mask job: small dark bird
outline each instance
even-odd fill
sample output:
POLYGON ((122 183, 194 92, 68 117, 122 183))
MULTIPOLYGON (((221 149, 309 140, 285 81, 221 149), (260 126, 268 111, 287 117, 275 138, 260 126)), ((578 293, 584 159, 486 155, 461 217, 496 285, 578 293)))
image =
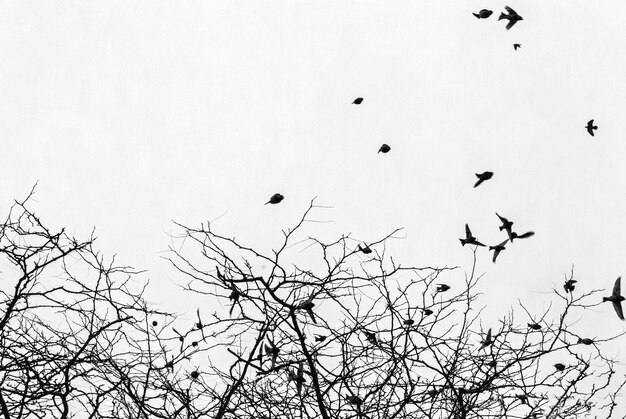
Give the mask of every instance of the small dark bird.
POLYGON ((624 320, 624 317, 621 302, 625 300, 626 298, 621 295, 621 277, 618 277, 614 284, 612 295, 609 297, 603 297, 603 302, 611 301, 616 312, 616 313, 620 320, 624 320))
POLYGON ((591 136, 594 136, 594 130, 597 130, 598 128, 595 124, 594 126, 594 121, 593 119, 589 121, 588 122, 586 128, 588 132, 591 136))
POLYGON ((277 204, 281 202, 284 198, 284 196, 279 193, 275 193, 275 194, 271 196, 270 200, 266 203, 263 205, 272 204, 277 204))
POLYGON ((566 366, 564 364, 560 363, 557 363, 553 365, 555 367, 557 371, 561 372, 565 370, 566 366))
POLYGON ((354 104, 358 105, 362 103, 364 99, 362 97, 358 97, 351 103, 354 104))
POLYGON ((426 393, 431 397, 436 397, 440 392, 440 391, 436 389, 431 389, 433 390, 430 390, 426 393))
POLYGON ((449 286, 445 284, 437 284, 436 290, 437 294, 439 292, 444 292, 450 289, 450 286, 449 286))
POLYGON ((233 316, 232 315, 233 310, 239 299, 241 294, 234 284, 235 283, 231 283, 231 292, 229 296, 229 300, 232 300, 233 302, 229 312, 229 316, 233 316))
POLYGON ((416 322, 412 319, 408 319, 403 321, 403 324, 409 326, 411 326, 416 322))
POLYGON ((521 48, 521 44, 515 43, 514 45, 513 43, 514 50, 518 50, 516 49, 521 48))
POLYGON ((391 149, 391 147, 390 146, 386 144, 382 144, 378 151, 378 153, 382 152, 383 153, 388 153, 391 149))
POLYGON ((510 239, 512 235, 512 226, 514 223, 506 218, 501 216, 496 212, 496 214, 502 223, 502 224, 499 228, 500 232, 504 229, 507 233, 510 239))
POLYGON ((571 279, 567 280, 566 280, 563 287, 564 287, 566 293, 570 293, 575 289, 575 285, 573 284, 577 283, 577 280, 571 279))
POLYGON ((508 239, 506 240, 505 240, 501 243, 495 246, 491 246, 490 245, 489 250, 494 250, 493 261, 493 263, 495 263, 497 258, 501 251, 505 250, 505 246, 503 246, 507 243, 508 239))
POLYGON ((591 345, 595 342, 592 339, 588 338, 579 338, 578 341, 578 343, 581 343, 585 345, 591 345))
POLYGON ((496 367, 497 363, 496 359, 491 361, 486 364, 491 367, 496 367))
POLYGON ((508 14, 502 13, 501 14, 498 20, 506 19, 510 21, 509 22, 506 27, 507 30, 511 29, 518 21, 522 20, 524 19, 511 8, 507 6, 505 6, 505 8, 508 12, 508 14))
POLYGON ((528 327, 533 330, 539 330, 543 327, 539 324, 535 323, 528 323, 528 327))
POLYGON ((365 245, 365 247, 362 247, 359 243, 358 248, 358 250, 364 253, 364 254, 368 254, 372 253, 372 251, 368 245, 365 245))
POLYGON ((321 335, 315 335, 315 341, 318 342, 322 342, 326 340, 327 338, 327 336, 321 335))
POLYGON ((510 240, 512 243, 515 238, 523 239, 531 237, 535 235, 535 232, 531 231, 529 231, 520 235, 519 234, 515 232, 511 232, 510 239, 510 240))
POLYGON ((275 368, 278 355, 280 353, 280 349, 276 346, 272 340, 270 340, 270 344, 265 344, 265 350, 266 354, 271 355, 272 359, 271 357, 272 369, 274 369, 275 368))
POLYGON ((481 344, 480 350, 481 349, 483 349, 492 344, 493 344, 492 334, 492 330, 491 327, 488 331, 486 336, 485 339, 480 342, 481 344))
POLYGON ((157 321, 153 321, 152 324, 152 326, 156 327, 158 325, 157 321))
MULTIPOLYGON (((433 314, 433 311, 429 309, 425 308, 423 309, 422 310, 425 317, 430 315, 433 314)), ((450 287, 444 284, 441 285, 444 285, 446 288, 441 292, 448 290, 450 287)))
POLYGON ((198 346, 198 342, 197 341, 193 341, 192 343, 192 347, 196 347, 198 346))
POLYGON ((366 339, 368 342, 374 345, 378 344, 378 341, 375 333, 367 331, 365 331, 366 339))
POLYGON ((523 394, 521 395, 516 395, 516 398, 520 400, 522 404, 528 404, 528 396, 527 396, 523 394))
POLYGON ((355 395, 348 395, 350 396, 346 396, 346 400, 349 404, 353 405, 360 406, 363 402, 361 398, 355 395))
POLYGON ((310 297, 299 305, 298 308, 301 309, 305 310, 310 316, 313 322, 313 323, 317 324, 314 314, 312 310, 312 309, 315 305, 312 301, 314 297, 312 294, 310 297))
POLYGON ((301 395, 302 386, 305 381, 306 381, 303 375, 303 362, 300 362, 298 368, 297 373, 291 370, 292 369, 288 370, 288 381, 295 381, 296 383, 297 390, 299 395, 301 395))
POLYGON ((476 18, 481 19, 485 19, 489 17, 493 14, 493 11, 487 9, 483 9, 476 13, 472 13, 476 18))
POLYGON ((174 332, 178 335, 179 335, 179 341, 182 342, 184 341, 184 336, 178 332, 175 328, 172 328, 174 332))
POLYGON ((475 174, 478 179, 479 180, 475 183, 474 188, 478 187, 479 185, 485 181, 490 179, 493 177, 494 173, 489 171, 487 171, 480 174, 477 173, 475 174))
POLYGON ((199 308, 197 308, 197 313, 198 321, 195 326, 196 326, 196 328, 200 330, 201 329, 203 328, 203 325, 201 321, 199 310, 199 308))
POLYGON ((469 227, 467 223, 465 226, 466 239, 459 239, 463 246, 466 244, 473 244, 478 246, 482 246, 484 247, 485 245, 477 241, 477 239, 473 236, 469 227))
POLYGON ((191 378, 195 380, 199 377, 199 372, 197 371, 192 371, 190 374, 191 378))

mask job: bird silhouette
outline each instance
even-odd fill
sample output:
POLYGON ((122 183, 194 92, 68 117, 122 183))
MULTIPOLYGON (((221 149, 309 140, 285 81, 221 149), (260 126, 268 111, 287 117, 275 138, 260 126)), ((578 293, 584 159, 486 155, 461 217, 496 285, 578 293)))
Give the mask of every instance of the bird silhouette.
POLYGON ((284 198, 284 196, 279 193, 275 193, 275 194, 271 196, 270 200, 266 203, 263 205, 272 204, 277 204, 281 202, 284 198))
POLYGON ((496 214, 502 223, 502 224, 499 228, 500 232, 504 229, 507 233, 510 239, 512 235, 512 226, 514 223, 506 218, 502 216, 500 216, 496 211, 496 214))
POLYGON ((493 14, 493 11, 487 9, 483 9, 476 13, 472 13, 476 18, 481 19, 485 19, 489 17, 493 14))
POLYGON ((265 347, 265 351, 267 355, 271 355, 272 370, 275 369, 277 358, 280 352, 280 350, 274 343, 270 338, 269 340, 269 346, 266 342, 265 347))
POLYGON ((516 49, 521 48, 521 44, 515 43, 513 44, 514 50, 518 50, 516 49))
POLYGON ((190 377, 195 380, 199 377, 199 372, 197 370, 190 372, 190 377))
POLYGON ((579 338, 578 341, 578 343, 581 343, 585 345, 591 345, 595 342, 592 339, 588 338, 579 338))
POLYGON ((495 246, 491 246, 490 245, 489 250, 494 250, 493 261, 493 263, 495 263, 497 258, 501 251, 505 250, 505 246, 503 246, 507 243, 508 239, 506 240, 505 240, 501 243, 495 246))
POLYGON ((495 367, 497 365, 497 361, 495 359, 491 361, 486 364, 491 367, 495 367))
POLYGON ((305 381, 306 381, 303 375, 303 364, 302 360, 299 364, 297 372, 291 371, 293 370, 288 370, 288 381, 295 381, 297 389, 298 395, 301 395, 302 386, 305 381))
POLYGON ((477 173, 475 174, 478 179, 479 180, 475 183, 474 188, 478 187, 481 184, 485 181, 490 179, 493 177, 494 173, 490 171, 487 171, 480 174, 477 173))
POLYGON ((358 105, 362 103, 364 99, 362 97, 358 97, 351 103, 354 104, 358 105))
POLYGON ((388 153, 391 149, 391 147, 390 146, 386 144, 382 144, 378 151, 378 153, 382 152, 383 153, 388 153))
POLYGON ((539 324, 535 323, 528 323, 528 327, 533 330, 539 330, 543 327, 539 324))
POLYGON ((509 22, 506 27, 507 30, 511 29, 518 21, 522 20, 524 19, 511 8, 507 6, 505 6, 505 8, 508 12, 508 14, 502 13, 501 14, 498 20, 500 20, 504 19, 509 20, 509 22))
POLYGON ((436 292, 438 293, 440 292, 444 292, 450 289, 450 288, 451 287, 446 284, 437 284, 436 288, 436 292))
POLYGON ((229 312, 229 316, 232 316, 232 313, 235 306, 238 302, 241 294, 240 292, 233 283, 231 283, 230 288, 231 288, 231 292, 229 296, 229 300, 232 300, 233 302, 229 312))
POLYGON ((609 297, 603 297, 603 302, 610 301, 615 309, 616 313, 620 320, 624 320, 624 317, 621 302, 625 300, 626 298, 621 295, 621 277, 618 277, 614 284, 612 295, 609 297))
POLYGON ((403 321, 403 324, 409 326, 411 326, 416 322, 412 319, 407 319, 403 321))
MULTIPOLYGON (((422 310, 425 317, 426 317, 434 313, 433 312, 433 311, 429 309, 425 308, 423 309, 422 310)), ((448 290, 450 287, 444 284, 440 285, 443 287, 443 286, 447 287, 441 292, 448 290)))
POLYGON ((529 231, 520 235, 520 234, 517 233, 512 231, 510 236, 510 240, 512 243, 515 238, 523 239, 531 237, 535 235, 535 232, 531 231, 529 231))
POLYGON ((492 334, 492 330, 491 327, 488 331, 486 336, 485 339, 480 342, 481 344, 480 350, 481 349, 483 349, 493 344, 492 334))
POLYGON ((365 245, 363 248, 360 243, 358 246, 358 250, 364 253, 364 254, 368 254, 372 253, 372 251, 368 245, 365 245))
POLYGON ((564 289, 566 293, 571 293, 575 289, 575 285, 573 284, 577 283, 577 280, 571 279, 567 280, 566 280, 563 286, 564 289))
POLYGON ((315 341, 318 342, 322 342, 326 340, 327 338, 327 336, 321 335, 317 335, 316 333, 315 337, 315 341))
POLYGON ((466 244, 473 244, 478 246, 482 246, 484 247, 485 245, 477 241, 477 239, 473 236, 469 227, 467 223, 465 226, 466 239, 459 239, 463 246, 466 244))
POLYGON ((566 367, 564 364, 560 363, 555 363, 557 364, 554 364, 555 369, 560 372, 564 371, 566 367))
POLYGON ((588 133, 592 136, 594 136, 594 130, 596 130, 599 128, 595 125, 594 124, 594 120, 592 119, 587 123, 586 128, 588 133))
POLYGON ((366 336, 366 340, 370 343, 374 345, 378 344, 378 341, 375 333, 374 332, 364 331, 364 332, 366 336))
POLYGON ((348 395, 344 397, 346 398, 346 400, 349 404, 359 406, 363 403, 362 399, 358 396, 354 395, 348 395))
POLYGON ((314 314, 312 310, 312 309, 315 305, 312 301, 314 297, 312 294, 310 297, 299 305, 298 308, 301 309, 305 310, 310 316, 313 322, 313 323, 317 324, 314 314))

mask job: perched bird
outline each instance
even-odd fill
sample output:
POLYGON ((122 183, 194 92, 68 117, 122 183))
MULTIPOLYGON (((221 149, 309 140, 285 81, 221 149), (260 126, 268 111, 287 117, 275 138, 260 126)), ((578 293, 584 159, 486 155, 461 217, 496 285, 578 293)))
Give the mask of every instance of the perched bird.
POLYGON ((564 371, 566 367, 564 364, 560 363, 555 363, 557 364, 554 364, 555 369, 560 372, 564 371))
POLYGON ((624 320, 624 317, 621 302, 625 300, 626 298, 621 295, 621 277, 618 277, 614 284, 612 295, 609 297, 603 297, 603 302, 611 301, 616 312, 616 313, 620 320, 624 320))
POLYGON ((198 321, 195 326, 196 326, 197 329, 202 329, 203 327, 203 325, 201 321, 199 310, 199 308, 197 308, 197 313, 198 321))
POLYGON ((412 319, 408 319, 403 321, 403 324, 409 326, 411 326, 416 322, 412 319))
POLYGON ((502 224, 499 228, 500 232, 501 230, 505 229, 510 239, 512 235, 512 226, 514 223, 506 218, 501 216, 496 212, 496 214, 502 223, 502 224))
POLYGON ((477 173, 475 174, 478 179, 479 180, 475 183, 474 188, 478 187, 479 185, 485 181, 490 179, 493 177, 494 173, 490 171, 487 171, 480 174, 477 173))
POLYGON ((522 404, 528 404, 528 396, 527 396, 523 394, 521 395, 516 395, 516 398, 520 400, 522 404))
POLYGON ((386 144, 382 144, 378 151, 378 153, 382 152, 383 153, 388 153, 391 149, 391 147, 390 146, 386 144))
POLYGON ((301 395, 302 386, 305 381, 306 381, 303 375, 303 362, 301 361, 298 368, 297 373, 291 370, 292 369, 288 370, 288 381, 295 381, 296 383, 297 390, 299 395, 301 395))
POLYGON ((372 253, 372 251, 368 245, 365 245, 365 247, 362 247, 360 243, 358 246, 358 250, 364 253, 364 254, 368 254, 372 253))
POLYGON ((233 303, 231 307, 229 312, 229 316, 232 316, 232 313, 235 306, 237 304, 241 294, 240 292, 232 282, 231 284, 231 292, 229 296, 229 300, 233 300, 233 303))
POLYGON ((594 130, 596 130, 599 128, 595 125, 594 124, 594 120, 592 119, 587 123, 586 128, 588 132, 591 136, 594 136, 594 130))
MULTIPOLYGON (((429 309, 425 308, 423 309, 422 310, 425 317, 430 315, 433 314, 433 311, 429 309)), ((448 290, 450 287, 444 284, 441 284, 442 288, 445 287, 447 287, 441 292, 448 290)))
POLYGON ((476 13, 472 13, 476 18, 481 19, 485 19, 489 17, 493 14, 493 11, 487 9, 483 9, 476 13))
POLYGON ((492 330, 491 327, 488 331, 486 336, 485 339, 480 342, 481 344, 480 350, 481 349, 483 349, 489 346, 493 343, 492 334, 492 330))
POLYGON ((280 349, 276 346, 272 340, 270 338, 270 344, 265 344, 265 351, 267 355, 271 355, 272 370, 273 369, 275 368, 278 355, 280 353, 280 349))
POLYGON ((275 194, 271 196, 270 200, 266 203, 263 205, 272 204, 277 204, 281 202, 284 198, 284 196, 279 193, 275 193, 275 194))
POLYGON ((362 103, 364 99, 362 97, 358 97, 351 103, 354 104, 358 105, 362 103))
POLYGON ((199 377, 199 372, 197 370, 190 372, 190 377, 195 380, 199 377))
POLYGON ((506 27, 507 30, 511 29, 518 21, 522 20, 524 19, 511 8, 507 6, 505 6, 505 8, 508 12, 508 14, 502 13, 501 14, 498 20, 506 19, 510 21, 509 22, 506 27))
POLYGON ((543 327, 539 324, 535 323, 528 323, 528 327, 533 330, 539 330, 543 327))
POLYGON ((321 335, 317 335, 316 333, 315 337, 315 341, 318 342, 322 342, 326 340, 327 338, 327 336, 321 335))
POLYGON ((360 406, 363 402, 361 398, 355 395, 348 395, 347 397, 346 395, 346 400, 349 404, 353 405, 360 406))
POLYGON ((521 44, 515 43, 513 44, 514 50, 518 50, 516 49, 521 48, 521 44))
POLYGON ((503 246, 507 243, 508 239, 506 240, 505 240, 501 243, 495 246, 491 246, 490 245, 489 250, 494 250, 493 261, 493 263, 495 263, 497 258, 501 251, 505 250, 505 246, 503 246))
POLYGON ((587 345, 591 345, 595 342, 592 339, 588 338, 579 338, 578 341, 578 343, 581 343, 587 345))
POLYGON ((439 292, 444 292, 450 289, 450 286, 449 286, 445 284, 437 284, 436 290, 437 294, 439 292))
POLYGON ((577 280, 571 279, 567 280, 566 280, 563 287, 564 287, 566 293, 570 293, 575 289, 575 285, 573 284, 577 283, 577 280))
POLYGON ((497 363, 497 362, 495 359, 491 361, 486 364, 491 367, 496 367, 497 363))
POLYGON ((484 247, 485 245, 477 241, 477 239, 473 236, 469 227, 467 223, 465 226, 466 239, 459 239, 463 246, 466 244, 473 244, 478 246, 482 246, 484 247))
POLYGON ((520 234, 517 233, 512 231, 510 236, 510 240, 512 243, 515 238, 523 239, 531 237, 535 235, 535 232, 531 231, 529 231, 520 235, 520 234))
POLYGON ((313 323, 317 324, 314 314, 312 310, 312 309, 315 305, 312 301, 314 297, 312 294, 310 297, 299 305, 298 308, 301 309, 305 310, 310 316, 313 322, 313 323))
POLYGON ((427 394, 431 397, 436 397, 440 392, 440 390, 438 390, 435 388, 433 389, 428 391, 427 394))
POLYGON ((375 333, 373 332, 365 331, 366 339, 368 342, 374 345, 378 344, 378 341, 375 333))
POLYGON ((261 343, 260 347, 259 345, 259 350, 257 358, 259 362, 259 368, 262 368, 263 360, 263 344, 261 343))
POLYGON ((158 324, 156 320, 152 322, 152 326, 156 327, 158 324))

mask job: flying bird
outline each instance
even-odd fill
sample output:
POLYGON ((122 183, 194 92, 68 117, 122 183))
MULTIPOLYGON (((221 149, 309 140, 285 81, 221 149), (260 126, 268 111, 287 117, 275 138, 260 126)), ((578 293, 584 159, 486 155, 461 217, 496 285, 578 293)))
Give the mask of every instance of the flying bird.
POLYGON ((540 330, 542 328, 540 324, 534 323, 528 323, 528 327, 533 330, 540 330))
POLYGON ((515 232, 511 232, 510 239, 510 240, 512 243, 515 238, 523 239, 531 237, 535 235, 535 232, 531 231, 528 231, 528 232, 521 234, 521 235, 515 232))
POLYGON ((474 188, 478 187, 479 185, 485 181, 490 179, 493 177, 494 173, 489 171, 487 171, 480 174, 477 173, 475 174, 478 179, 479 180, 475 183, 474 188))
POLYGON ((577 280, 571 279, 567 280, 566 280, 563 287, 566 293, 571 293, 575 289, 575 285, 573 284, 577 283, 577 280))
POLYGON ((446 284, 437 284, 436 288, 436 292, 444 292, 450 289, 450 288, 451 287, 446 284))
POLYGON ((403 324, 409 326, 411 326, 416 322, 412 319, 408 319, 403 321, 403 324))
POLYGON ((473 244, 478 246, 482 246, 484 247, 485 245, 477 241, 477 239, 473 236, 469 227, 467 223, 465 226, 466 238, 464 239, 459 239, 463 246, 466 244, 473 244))
POLYGON ((506 218, 501 216, 496 212, 496 214, 502 223, 503 224, 499 227, 499 231, 506 230, 509 237, 510 239, 512 235, 512 226, 514 223, 506 218))
POLYGON ((362 97, 358 97, 351 103, 354 104, 358 105, 362 103, 364 99, 362 97))
POLYGON ((472 13, 476 18, 481 19, 485 19, 489 17, 493 14, 493 11, 487 9, 483 9, 476 13, 472 13))
POLYGON ((597 130, 599 126, 595 125, 594 124, 594 120, 592 119, 587 123, 586 128, 588 133, 592 136, 594 136, 594 130, 597 130))
POLYGON ((305 310, 310 316, 313 322, 313 323, 317 324, 314 314, 312 310, 312 309, 315 305, 312 301, 314 297, 312 294, 310 297, 299 305, 298 308, 301 309, 305 310))
POLYGON ((515 43, 513 44, 514 50, 518 50, 516 49, 521 48, 521 44, 515 43))
POLYGON ((315 337, 315 341, 318 342, 322 342, 326 340, 327 336, 323 335, 317 335, 316 333, 315 337))
POLYGON ((611 301, 616 312, 616 313, 620 320, 624 320, 624 317, 621 302, 625 300, 626 298, 621 295, 621 277, 618 277, 614 284, 612 295, 609 297, 603 297, 603 302, 611 301))
POLYGON ((390 146, 386 144, 382 144, 378 151, 378 153, 382 152, 383 153, 388 153, 391 149, 391 147, 390 146))
POLYGON ((301 395, 302 385, 306 380, 305 379, 303 375, 303 362, 301 361, 298 368, 297 373, 291 370, 292 369, 288 370, 288 381, 295 381, 296 383, 297 390, 299 395, 301 395))
POLYGON ((372 253, 372 251, 368 245, 365 245, 363 248, 360 243, 358 246, 358 250, 364 253, 364 254, 368 254, 372 253))
POLYGON ((578 341, 578 343, 581 343, 587 345, 591 345, 595 342, 592 339, 588 338, 579 338, 578 341))
POLYGON ((492 329, 490 328, 487 333, 487 335, 484 340, 480 341, 481 345, 480 349, 483 349, 489 346, 493 343, 492 334, 492 329))
POLYGON ((566 366, 564 364, 560 363, 557 363, 553 365, 555 367, 557 371, 561 372, 565 370, 566 366))
POLYGON ((497 258, 501 251, 505 250, 505 246, 503 246, 507 243, 508 239, 506 240, 505 240, 501 243, 495 246, 491 246, 490 245, 489 250, 494 250, 493 261, 493 263, 495 263, 497 258))
POLYGON ((279 193, 275 193, 266 204, 263 205, 272 204, 277 204, 281 202, 284 198, 284 196, 279 193))
POLYGON ((511 29, 518 21, 522 20, 524 19, 511 8, 507 6, 505 6, 505 8, 508 12, 508 14, 502 13, 501 14, 498 20, 500 20, 504 19, 509 20, 509 22, 506 27, 507 30, 511 29))

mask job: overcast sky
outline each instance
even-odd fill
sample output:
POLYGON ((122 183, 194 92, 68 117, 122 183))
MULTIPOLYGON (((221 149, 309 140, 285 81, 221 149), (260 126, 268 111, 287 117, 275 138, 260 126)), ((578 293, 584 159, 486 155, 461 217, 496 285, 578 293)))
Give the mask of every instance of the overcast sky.
MULTIPOLYGON (((267 251, 280 242, 282 229, 294 224, 312 198, 333 208, 316 211, 314 218, 332 223, 309 225, 307 232, 329 238, 351 232, 355 238, 369 242, 403 226, 406 239, 393 243, 394 259, 408 265, 461 266, 461 271, 448 276, 451 286, 462 283, 462 273, 470 268, 471 251, 458 243, 467 221, 478 239, 492 245, 504 240, 495 211, 513 220, 520 232, 535 230, 536 236, 507 247, 494 266, 490 252, 480 249, 478 271, 485 274, 481 287, 492 314, 501 315, 519 299, 538 309, 547 305, 552 287, 559 287, 573 264, 580 289, 611 288, 616 276, 626 275, 626 198, 626 117, 625 2, 619 1, 394 1, 335 0, 295 1, 20 1, 0 3, 0 211, 5 214, 14 198, 23 198, 38 179, 35 209, 45 222, 85 238, 95 225, 100 249, 126 264, 149 270, 152 297, 169 308, 185 301, 171 297, 177 274, 161 259, 175 231, 171 219, 193 226, 214 218, 219 231, 267 251), (509 31, 496 18, 507 4, 525 18, 509 31), (474 172, 495 171, 492 179, 474 190, 474 172), (279 206, 263 205, 275 191, 287 197, 279 206), (484 8, 495 10, 490 19, 480 21, 470 14, 484 8), (592 139, 583 126, 593 117, 600 128, 592 139), (388 155, 375 153, 383 142, 392 146, 388 155), (359 106, 350 104, 358 95, 366 100, 359 106)), ((581 322, 580 331, 599 337, 624 330, 608 303, 581 322)))

